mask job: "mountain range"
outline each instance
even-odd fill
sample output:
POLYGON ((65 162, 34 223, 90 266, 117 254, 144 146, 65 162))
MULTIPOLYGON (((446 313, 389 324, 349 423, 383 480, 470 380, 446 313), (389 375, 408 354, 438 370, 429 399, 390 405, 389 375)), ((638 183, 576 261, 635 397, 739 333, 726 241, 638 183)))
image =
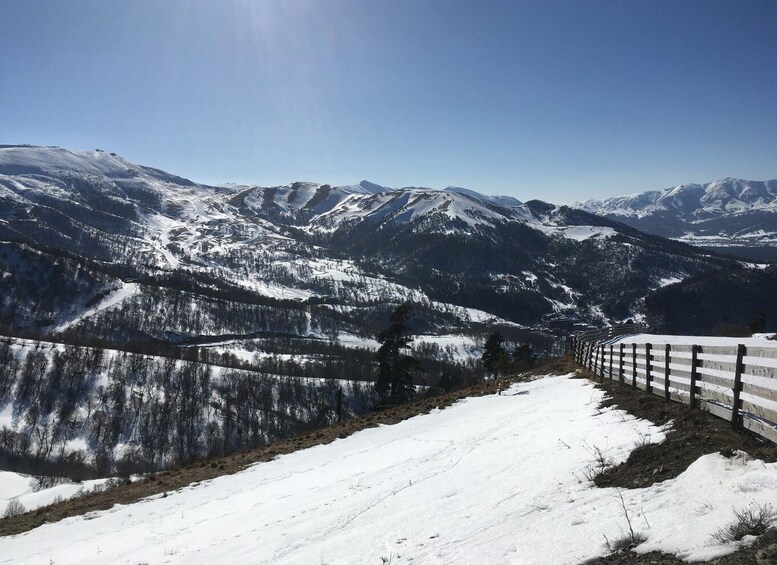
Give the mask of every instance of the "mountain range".
POLYGON ((589 200, 576 204, 581 209, 619 221, 645 232, 675 239, 721 252, 752 260, 777 260, 777 180, 752 181, 728 178, 705 184, 685 184, 656 191, 649 191, 634 195, 609 198, 602 200, 589 200))
POLYGON ((367 181, 342 187, 301 181, 282 186, 204 185, 100 151, 70 151, 57 147, 1 146, 0 157, 0 282, 3 292, 1 318, 4 328, 46 335, 94 336, 109 340, 138 340, 193 344, 250 336, 277 334, 316 338, 337 333, 371 338, 396 303, 409 300, 419 305, 419 329, 437 335, 479 331, 495 324, 518 331, 522 328, 554 333, 588 325, 646 318, 646 297, 673 283, 720 270, 742 271, 741 263, 686 243, 695 240, 679 227, 733 219, 738 223, 747 214, 773 215, 775 182, 729 181, 584 204, 581 209, 533 200, 488 196, 463 188, 387 188, 367 181), (641 224, 659 216, 675 218, 676 231, 657 234, 641 224))

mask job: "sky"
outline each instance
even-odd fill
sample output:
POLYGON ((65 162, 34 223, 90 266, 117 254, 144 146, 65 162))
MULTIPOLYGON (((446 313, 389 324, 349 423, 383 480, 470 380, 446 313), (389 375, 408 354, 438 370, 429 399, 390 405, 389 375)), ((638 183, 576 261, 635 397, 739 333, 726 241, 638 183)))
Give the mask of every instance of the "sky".
POLYGON ((333 0, 68 0, 1 0, 0 5, 0 143, 24 143, 112 151, 130 160, 206 183, 233 182, 270 185, 302 180, 347 185, 365 179, 387 186, 467 187, 485 193, 564 203, 733 177, 755 180, 777 179, 777 2, 694 0, 609 1, 333 0))

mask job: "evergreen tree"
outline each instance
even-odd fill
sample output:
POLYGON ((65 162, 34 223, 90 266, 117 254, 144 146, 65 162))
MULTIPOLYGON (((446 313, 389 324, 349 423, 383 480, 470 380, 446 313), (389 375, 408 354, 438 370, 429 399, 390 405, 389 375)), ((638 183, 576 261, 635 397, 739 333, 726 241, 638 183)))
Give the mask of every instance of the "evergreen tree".
POLYGON ((444 391, 448 392, 454 389, 459 386, 461 380, 459 376, 451 373, 447 371, 443 371, 440 376, 437 386, 444 391))
POLYGON ((483 365, 488 372, 495 378, 498 374, 497 367, 501 358, 504 353, 504 338, 498 331, 489 336, 485 344, 484 351, 481 358, 483 365))
POLYGON ((766 317, 764 311, 759 309, 755 311, 751 320, 748 325, 749 330, 753 333, 760 333, 765 331, 766 325, 766 317))
POLYGON ((381 345, 376 354, 379 372, 375 387, 378 393, 382 404, 389 404, 394 405, 405 402, 413 397, 415 393, 413 382, 413 372, 420 369, 420 363, 412 357, 402 353, 402 349, 409 349, 412 338, 410 334, 411 328, 406 324, 412 315, 412 307, 408 302, 397 307, 390 317, 390 325, 378 334, 377 340, 381 345))
POLYGON ((514 366, 517 371, 523 371, 531 368, 534 364, 537 358, 537 357, 532 348, 529 344, 523 344, 517 347, 516 347, 513 353, 513 362, 514 366))

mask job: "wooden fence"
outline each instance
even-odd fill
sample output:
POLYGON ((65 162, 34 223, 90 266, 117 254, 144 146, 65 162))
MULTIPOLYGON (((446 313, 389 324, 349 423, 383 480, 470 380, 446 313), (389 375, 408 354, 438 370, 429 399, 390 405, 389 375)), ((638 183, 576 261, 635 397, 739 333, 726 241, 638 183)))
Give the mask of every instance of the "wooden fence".
POLYGON ((654 343, 632 343, 627 336, 631 328, 615 327, 610 334, 602 335, 603 330, 576 336, 572 346, 575 360, 593 372, 602 380, 607 378, 663 397, 668 401, 680 402, 706 410, 717 416, 731 421, 733 427, 747 429, 777 444, 777 343, 772 347, 754 347, 741 344, 734 346, 714 346, 694 344, 694 336, 681 337, 682 344, 660 342, 660 335, 654 343))

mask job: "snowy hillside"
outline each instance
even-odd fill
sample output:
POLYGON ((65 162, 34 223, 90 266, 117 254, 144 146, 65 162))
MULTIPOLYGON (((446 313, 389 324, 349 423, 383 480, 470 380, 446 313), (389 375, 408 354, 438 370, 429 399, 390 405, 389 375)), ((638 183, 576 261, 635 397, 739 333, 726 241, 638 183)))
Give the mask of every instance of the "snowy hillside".
POLYGON ((38 478, 28 475, 6 471, 0 471, 0 515, 4 514, 10 504, 20 504, 26 512, 61 501, 76 497, 95 490, 106 488, 110 483, 111 479, 96 479, 77 483, 65 480, 58 481, 52 485, 41 484, 38 478))
MULTIPOLYGON (((0 344, 0 468, 21 468, 36 474, 84 478, 101 477, 117 472, 146 472, 166 467, 184 465, 198 458, 258 446, 368 411, 372 399, 371 387, 350 378, 347 369, 322 379, 320 369, 307 368, 318 359, 296 356, 292 365, 284 355, 263 355, 253 352, 229 366, 230 358, 210 349, 198 352, 187 361, 164 357, 27 340, 4 338, 0 344)), ((368 353, 351 361, 355 364, 370 358, 368 353)))
POLYGON ((466 399, 451 407, 393 425, 364 430, 344 439, 282 456, 239 473, 192 485, 179 491, 42 526, 27 533, 1 540, 0 563, 273 563, 470 563, 575 564, 608 552, 604 539, 620 539, 627 526, 620 495, 635 529, 647 538, 635 551, 661 550, 689 560, 707 559, 735 551, 737 543, 721 544, 711 534, 734 518, 734 510, 755 503, 777 505, 777 465, 754 461, 742 453, 728 459, 717 453, 700 458, 678 477, 643 489, 595 488, 587 478, 598 448, 615 463, 623 461, 639 441, 662 441, 664 431, 618 410, 598 408, 603 393, 585 381, 563 377, 547 377, 530 383, 515 385, 501 395, 466 399))
POLYGON ((777 241, 777 180, 761 181, 750 181, 728 178, 703 185, 689 184, 627 196, 608 198, 604 200, 589 200, 576 205, 581 209, 617 220, 652 234, 673 238, 703 247, 718 248, 752 257, 774 259, 772 251, 777 241))

